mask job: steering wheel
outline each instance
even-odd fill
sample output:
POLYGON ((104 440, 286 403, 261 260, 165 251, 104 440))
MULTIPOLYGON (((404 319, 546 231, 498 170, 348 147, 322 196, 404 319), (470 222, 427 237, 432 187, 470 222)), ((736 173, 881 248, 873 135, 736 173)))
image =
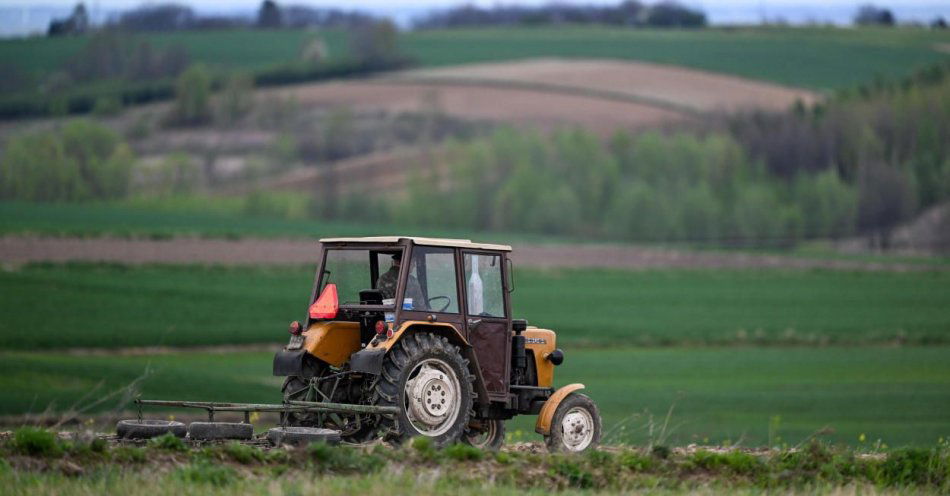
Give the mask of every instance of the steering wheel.
POLYGON ((436 300, 443 299, 446 301, 443 307, 439 309, 433 311, 439 312, 443 312, 451 305, 451 301, 450 297, 446 296, 435 296, 437 297, 432 297, 427 300, 427 305, 430 310, 432 310, 432 302, 436 300))

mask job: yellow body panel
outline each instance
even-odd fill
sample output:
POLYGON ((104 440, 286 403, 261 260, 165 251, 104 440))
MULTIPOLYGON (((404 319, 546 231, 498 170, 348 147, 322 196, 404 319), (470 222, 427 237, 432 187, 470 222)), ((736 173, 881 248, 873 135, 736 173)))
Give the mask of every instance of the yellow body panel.
POLYGON ((443 323, 423 321, 403 321, 399 328, 395 330, 392 337, 383 341, 375 340, 371 341, 369 345, 367 345, 367 349, 384 349, 388 351, 404 334, 410 327, 417 326, 435 327, 455 337, 460 342, 467 344, 467 342, 464 338, 453 325, 447 323, 443 323))
POLYGON ((305 338, 303 347, 311 354, 336 367, 342 366, 349 358, 352 353, 360 350, 360 327, 358 322, 331 321, 327 322, 318 322, 311 325, 303 334, 305 338))
POLYGON ((551 387, 553 383, 554 369, 554 364, 547 360, 547 355, 555 349, 556 336, 554 331, 530 327, 523 332, 526 339, 526 349, 532 350, 536 367, 539 387, 551 387))
POLYGON ((548 435, 550 432, 551 424, 555 411, 562 400, 570 394, 575 391, 585 388, 584 384, 575 383, 563 387, 557 390, 544 404, 538 416, 536 424, 536 432, 543 435, 548 435))

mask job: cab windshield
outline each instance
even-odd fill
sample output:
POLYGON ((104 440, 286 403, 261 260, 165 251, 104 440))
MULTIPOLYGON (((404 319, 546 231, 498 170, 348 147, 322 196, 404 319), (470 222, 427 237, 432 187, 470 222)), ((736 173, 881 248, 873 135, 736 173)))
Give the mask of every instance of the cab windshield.
MULTIPOLYGON (((384 287, 389 280, 398 281, 399 270, 394 264, 393 256, 401 253, 400 249, 386 250, 352 249, 327 249, 318 295, 323 291, 327 284, 335 284, 337 288, 339 304, 349 306, 361 304, 360 292, 369 289, 375 289, 385 292, 387 288, 380 288, 380 282, 384 287)), ((382 295, 382 298, 392 298, 392 296, 382 295)))

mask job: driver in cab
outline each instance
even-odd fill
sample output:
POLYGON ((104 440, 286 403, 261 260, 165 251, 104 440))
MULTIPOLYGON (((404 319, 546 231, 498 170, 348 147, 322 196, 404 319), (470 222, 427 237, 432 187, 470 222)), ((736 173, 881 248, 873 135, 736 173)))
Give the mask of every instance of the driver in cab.
MULTIPOLYGON (((392 264, 389 270, 379 276, 376 287, 380 292, 383 299, 391 299, 395 298, 401 264, 402 253, 397 253, 392 256, 392 264)), ((422 292, 417 278, 410 272, 405 297, 407 300, 412 299, 413 309, 426 310, 425 299, 422 292)))

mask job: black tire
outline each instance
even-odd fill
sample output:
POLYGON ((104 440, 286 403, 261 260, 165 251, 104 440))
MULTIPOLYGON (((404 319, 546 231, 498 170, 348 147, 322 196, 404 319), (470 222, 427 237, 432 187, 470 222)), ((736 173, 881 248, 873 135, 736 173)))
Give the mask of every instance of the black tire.
POLYGON ((337 444, 341 441, 340 432, 328 429, 307 427, 277 427, 269 430, 266 436, 268 440, 273 446, 278 447, 284 445, 303 446, 312 443, 322 442, 329 444, 337 444))
POLYGON ((554 413, 549 434, 544 439, 549 452, 561 452, 574 453, 581 452, 596 448, 599 444, 602 433, 602 425, 599 411, 595 403, 585 395, 577 393, 571 393, 561 401, 554 413), (568 414, 572 414, 567 423, 577 427, 575 433, 565 433, 565 418, 568 414), (579 438, 585 441, 577 442, 579 438))
MULTIPOLYGON (((383 406, 399 406, 399 413, 391 416, 383 416, 380 422, 381 427, 386 433, 386 440, 398 445, 412 437, 423 435, 432 438, 436 446, 443 446, 460 441, 473 413, 472 408, 475 395, 473 391, 474 375, 470 372, 468 361, 462 357, 459 348, 451 343, 444 337, 424 332, 417 332, 404 337, 391 348, 384 358, 382 370, 374 391, 374 403, 383 406), (421 373, 420 367, 429 367, 428 363, 445 369, 444 374, 451 370, 455 377, 458 390, 451 393, 452 399, 448 405, 447 417, 437 428, 424 432, 410 418, 410 411, 423 406, 410 406, 406 391, 407 383, 421 373), (454 404, 457 400, 458 406, 457 411, 454 404)), ((422 405, 424 398, 417 398, 417 404, 422 405)), ((439 381, 426 382, 435 386, 439 381)))
POLYGON ((498 419, 494 420, 481 420, 482 429, 474 429, 470 426, 465 432, 462 438, 462 442, 481 449, 489 451, 498 451, 505 444, 505 424, 503 420, 498 419))
POLYGON ((253 426, 248 423, 210 422, 193 422, 189 424, 187 431, 189 439, 200 440, 215 440, 228 439, 247 440, 253 438, 253 426))
POLYGON ((180 438, 185 437, 187 429, 184 423, 174 421, 143 419, 144 420, 132 419, 120 420, 117 424, 116 430, 119 438, 128 439, 148 439, 164 435, 170 433, 180 438))

